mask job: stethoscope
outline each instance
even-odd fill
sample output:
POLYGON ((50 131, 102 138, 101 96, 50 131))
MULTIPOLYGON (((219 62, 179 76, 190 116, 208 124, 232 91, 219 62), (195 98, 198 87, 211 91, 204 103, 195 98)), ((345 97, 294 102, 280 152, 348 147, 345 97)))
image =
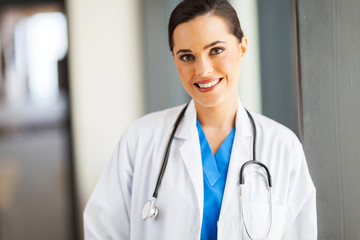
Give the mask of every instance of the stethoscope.
MULTIPOLYGON (((272 184, 270 171, 268 170, 267 166, 260 162, 255 160, 256 154, 256 127, 255 122, 251 114, 245 109, 250 120, 252 125, 254 137, 253 138, 253 160, 248 161, 243 164, 240 170, 239 180, 240 186, 240 208, 245 230, 248 236, 253 240, 258 240, 253 238, 248 230, 246 223, 244 219, 242 199, 243 197, 243 189, 245 182, 244 169, 251 164, 255 164, 265 169, 267 176, 267 186, 269 191, 270 207, 270 213, 271 217, 266 239, 269 237, 270 232, 272 224, 272 218, 273 214, 272 209, 272 184)), ((154 192, 153 191, 152 199, 147 201, 144 206, 142 212, 142 219, 146 221, 149 217, 155 219, 159 212, 159 208, 155 204, 158 195, 158 191, 166 168, 173 139, 177 129, 184 115, 189 103, 182 109, 175 123, 167 145, 163 161, 154 192)), ((266 178, 262 173, 261 175, 266 179, 266 178)))

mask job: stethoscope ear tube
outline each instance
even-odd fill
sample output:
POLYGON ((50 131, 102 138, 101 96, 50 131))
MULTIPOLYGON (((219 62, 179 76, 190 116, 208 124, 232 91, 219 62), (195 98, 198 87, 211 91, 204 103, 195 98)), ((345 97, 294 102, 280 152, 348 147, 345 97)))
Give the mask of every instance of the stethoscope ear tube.
POLYGON ((247 109, 245 109, 247 113, 253 127, 253 160, 248 161, 243 164, 240 171, 240 177, 239 175, 240 181, 240 185, 243 185, 245 180, 244 181, 243 174, 245 167, 251 164, 255 164, 259 165, 265 169, 267 174, 268 183, 268 187, 270 188, 272 187, 272 183, 271 176, 270 172, 266 165, 265 166, 262 162, 256 161, 256 137, 257 135, 255 122, 252 116, 247 109))
POLYGON ((266 165, 261 162, 253 160, 252 160, 245 162, 242 166, 240 172, 239 179, 240 185, 244 185, 245 180, 243 176, 244 176, 244 170, 248 165, 253 164, 259 165, 265 169, 267 174, 268 186, 270 188, 272 188, 272 184, 271 175, 269 170, 266 165))
POLYGON ((244 170, 248 165, 253 164, 259 165, 265 169, 267 174, 267 179, 269 192, 270 204, 270 224, 268 230, 267 235, 265 239, 268 239, 269 237, 272 226, 273 217, 272 200, 272 184, 271 175, 269 170, 266 165, 261 162, 257 161, 256 160, 256 135, 257 135, 255 122, 251 114, 250 114, 247 109, 246 111, 250 120, 252 124, 254 133, 253 134, 253 160, 248 161, 243 164, 240 170, 239 178, 240 188, 240 205, 241 213, 245 230, 248 236, 251 240, 256 240, 256 238, 253 238, 250 233, 247 226, 244 216, 243 201, 243 187, 245 182, 244 175, 244 170))

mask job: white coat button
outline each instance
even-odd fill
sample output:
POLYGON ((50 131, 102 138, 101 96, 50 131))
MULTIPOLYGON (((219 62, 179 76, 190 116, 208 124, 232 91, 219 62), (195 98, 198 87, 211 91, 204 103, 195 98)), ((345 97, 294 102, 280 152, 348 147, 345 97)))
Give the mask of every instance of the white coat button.
POLYGON ((199 226, 196 226, 192 227, 192 232, 196 234, 199 233, 200 229, 200 227, 199 226))

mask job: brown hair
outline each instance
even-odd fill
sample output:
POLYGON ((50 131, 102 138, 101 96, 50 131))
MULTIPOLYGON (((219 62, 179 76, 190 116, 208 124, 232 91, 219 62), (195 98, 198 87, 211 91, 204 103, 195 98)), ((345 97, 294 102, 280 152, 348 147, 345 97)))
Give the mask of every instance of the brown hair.
POLYGON ((171 14, 169 21, 168 28, 168 38, 170 50, 172 53, 174 45, 173 38, 173 33, 175 29, 178 25, 189 21, 201 15, 210 14, 221 17, 224 19, 228 26, 230 33, 234 35, 241 42, 244 35, 236 12, 229 2, 226 0, 184 0, 179 4, 178 4, 171 14))

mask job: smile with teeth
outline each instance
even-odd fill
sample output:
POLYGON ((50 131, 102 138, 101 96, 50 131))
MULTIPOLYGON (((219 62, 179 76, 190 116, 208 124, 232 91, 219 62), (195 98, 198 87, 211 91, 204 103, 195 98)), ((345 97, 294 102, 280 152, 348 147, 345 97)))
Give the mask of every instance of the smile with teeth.
POLYGON ((217 82, 218 84, 221 79, 222 81, 222 78, 218 78, 220 79, 217 79, 209 83, 205 84, 203 84, 197 83, 198 87, 202 88, 203 89, 209 88, 217 84, 217 82))

